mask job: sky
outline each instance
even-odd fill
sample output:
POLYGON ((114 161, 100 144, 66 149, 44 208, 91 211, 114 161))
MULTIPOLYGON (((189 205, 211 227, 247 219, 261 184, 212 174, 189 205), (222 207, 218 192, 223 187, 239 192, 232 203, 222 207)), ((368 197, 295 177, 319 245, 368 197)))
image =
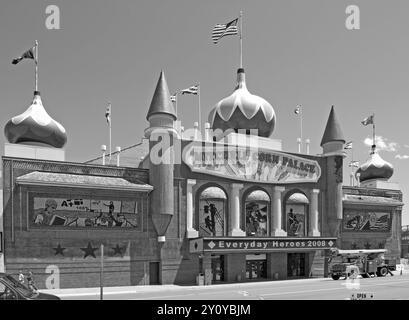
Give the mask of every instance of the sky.
MULTIPOLYGON (((395 172, 390 181, 398 182, 404 195, 403 224, 409 224, 409 137, 407 132, 409 91, 409 18, 409 1, 405 0, 252 0, 227 0, 211 1, 189 0, 71 0, 1 0, 0 5, 0 71, 1 119, 4 126, 10 118, 24 112, 31 102, 34 88, 34 64, 29 59, 12 66, 11 61, 39 41, 39 88, 46 111, 67 129, 66 161, 82 162, 100 156, 100 145, 109 143, 109 132, 104 113, 109 100, 112 104, 112 150, 117 146, 124 148, 139 142, 147 125, 146 116, 160 72, 164 70, 171 94, 200 82, 201 119, 205 121, 211 108, 221 99, 231 94, 236 84, 236 72, 239 65, 239 41, 237 36, 223 37, 216 46, 210 39, 214 24, 229 22, 243 12, 243 64, 248 90, 272 103, 277 117, 276 128, 271 138, 281 139, 284 151, 297 152, 300 123, 293 111, 298 104, 303 105, 303 137, 311 139, 310 154, 322 153, 320 143, 330 110, 334 104, 346 141, 353 141, 353 159, 364 163, 369 156, 372 128, 361 124, 364 118, 375 112, 377 143, 381 157, 393 165, 395 172), (347 17, 346 8, 352 4, 358 6, 360 15, 360 30, 348 30, 345 24, 347 17), (60 13, 60 29, 48 29, 45 22, 49 14, 45 12, 49 5, 58 6, 60 13)), ((198 119, 198 96, 185 95, 178 98, 178 116, 185 128, 191 128, 198 119)), ((352 153, 349 149, 344 168, 344 183, 349 184, 349 164, 352 153)), ((0 145, 6 143, 4 135, 0 135, 0 145)))

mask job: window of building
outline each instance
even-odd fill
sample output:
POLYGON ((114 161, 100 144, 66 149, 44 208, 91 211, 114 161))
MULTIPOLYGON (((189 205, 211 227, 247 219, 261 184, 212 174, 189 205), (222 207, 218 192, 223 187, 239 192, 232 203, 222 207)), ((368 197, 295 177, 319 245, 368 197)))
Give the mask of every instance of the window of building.
POLYGON ((287 200, 285 204, 286 210, 286 227, 287 235, 291 237, 302 237, 307 235, 307 221, 309 201, 307 197, 302 193, 297 192, 290 195, 287 200))
POLYGON ((270 199, 268 195, 265 191, 259 190, 255 190, 248 194, 245 200, 245 214, 246 228, 245 226, 247 236, 268 236, 268 218, 270 215, 269 209, 270 205, 270 199))
POLYGON ((225 210, 226 212, 226 203, 227 197, 225 193, 221 188, 217 187, 208 187, 200 193, 199 202, 199 236, 224 236, 226 228, 225 222, 226 218, 225 210))

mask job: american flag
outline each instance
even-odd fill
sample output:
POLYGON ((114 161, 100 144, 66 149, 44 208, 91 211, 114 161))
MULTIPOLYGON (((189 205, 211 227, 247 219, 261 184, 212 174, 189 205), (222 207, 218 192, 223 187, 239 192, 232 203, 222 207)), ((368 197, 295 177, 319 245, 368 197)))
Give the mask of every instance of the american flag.
POLYGON ((212 34, 212 39, 214 44, 217 44, 218 40, 223 37, 229 35, 234 35, 238 34, 238 28, 237 26, 238 22, 238 18, 235 19, 226 24, 216 24, 213 29, 212 34))
POLYGON ((381 230, 385 230, 388 229, 389 225, 389 216, 386 214, 377 219, 376 223, 375 224, 372 228, 373 229, 381 230))
POLYGON ((369 124, 374 124, 374 114, 370 115, 372 116, 367 117, 362 121, 360 122, 365 126, 369 124))
POLYGON ((177 98, 177 93, 175 93, 175 94, 170 96, 171 103, 172 102, 176 102, 177 98))
POLYGON ((105 114, 106 120, 107 118, 107 123, 110 124, 111 118, 111 104, 109 103, 106 110, 105 114))
POLYGON ((295 114, 299 114, 301 111, 301 105, 297 105, 295 110, 294 111, 295 114))
POLYGON ((197 95, 198 93, 199 85, 194 85, 196 86, 192 86, 188 88, 181 90, 181 94, 183 95, 184 94, 190 94, 197 95))
POLYGON ((352 141, 350 141, 346 143, 344 149, 352 149, 353 148, 353 144, 352 141))
POLYGON ((33 59, 37 64, 37 62, 34 55, 35 46, 25 52, 19 57, 16 58, 12 60, 12 64, 17 64, 24 59, 33 59))

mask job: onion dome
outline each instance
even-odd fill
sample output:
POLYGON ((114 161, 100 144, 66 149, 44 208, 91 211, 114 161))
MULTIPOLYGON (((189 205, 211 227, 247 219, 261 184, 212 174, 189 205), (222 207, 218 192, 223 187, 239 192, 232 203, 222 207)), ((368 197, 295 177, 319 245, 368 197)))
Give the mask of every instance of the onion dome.
POLYGON ((62 148, 66 144, 67 136, 65 129, 61 124, 50 117, 44 108, 40 96, 40 92, 35 91, 34 94, 33 102, 25 112, 19 115, 14 117, 10 120, 7 123, 4 130, 6 138, 10 143, 43 144, 58 148, 62 148))
POLYGON ((372 179, 379 179, 386 180, 390 178, 393 174, 394 170, 392 164, 391 164, 384 160, 380 157, 376 150, 376 146, 373 144, 369 159, 357 169, 356 174, 360 173, 360 180, 361 182, 372 179))
POLYGON ((276 119, 275 113, 273 107, 264 99, 249 92, 246 86, 244 69, 240 68, 237 73, 237 85, 234 92, 229 96, 223 99, 214 106, 209 115, 209 121, 213 130, 220 129, 224 131, 231 129, 247 129, 245 130, 258 129, 258 136, 269 137, 274 130, 276 119))

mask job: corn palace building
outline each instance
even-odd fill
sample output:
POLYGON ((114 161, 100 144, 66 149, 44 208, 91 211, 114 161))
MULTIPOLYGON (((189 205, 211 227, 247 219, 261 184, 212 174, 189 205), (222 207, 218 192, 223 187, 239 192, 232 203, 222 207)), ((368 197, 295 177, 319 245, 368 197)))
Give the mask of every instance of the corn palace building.
POLYGON ((39 288, 44 288, 51 274, 59 273, 58 284, 61 288, 99 286, 101 245, 104 244, 104 286, 164 284, 191 285, 202 279, 205 284, 320 277, 328 275, 328 259, 331 248, 387 248, 389 256, 400 257, 402 194, 398 185, 387 180, 392 176, 393 166, 381 158, 373 145, 368 161, 357 169, 359 185, 343 186, 344 150, 345 139, 333 106, 330 111, 327 123, 322 124, 322 154, 314 155, 283 151, 281 140, 272 137, 277 120, 273 107, 264 99, 248 92, 244 69, 238 69, 235 89, 231 95, 219 101, 212 109, 202 131, 197 125, 191 130, 183 130, 177 118, 164 73, 160 74, 151 103, 147 108, 147 128, 141 142, 112 154, 113 163, 107 164, 105 155, 80 164, 65 161, 64 147, 68 136, 63 126, 49 116, 44 107, 39 92, 35 92, 33 102, 25 112, 11 119, 5 126, 6 143, 2 160, 2 185, 3 207, 0 223, 1 239, 0 267, 8 273, 15 274, 32 270, 39 288))

